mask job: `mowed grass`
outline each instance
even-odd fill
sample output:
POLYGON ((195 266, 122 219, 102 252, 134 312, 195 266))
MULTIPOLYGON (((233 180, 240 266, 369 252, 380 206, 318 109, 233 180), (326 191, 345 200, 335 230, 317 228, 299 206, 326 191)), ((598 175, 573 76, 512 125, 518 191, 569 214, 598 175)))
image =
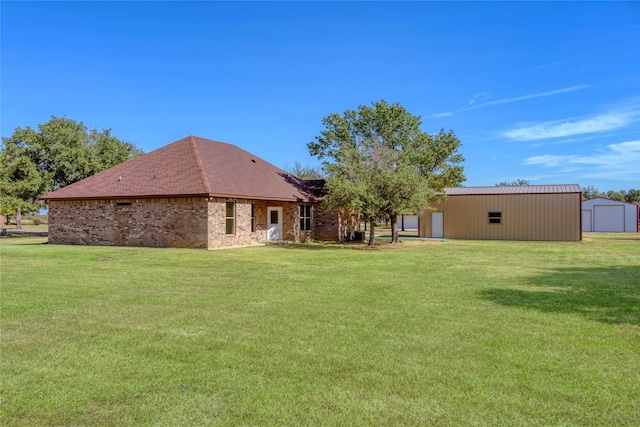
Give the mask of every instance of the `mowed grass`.
POLYGON ((473 241, 407 242, 394 247, 384 243, 371 250, 361 245, 317 244, 243 248, 217 251, 44 245, 38 238, 3 239, 0 243, 1 269, 1 425, 167 425, 290 425, 356 426, 369 425, 508 425, 619 426, 640 424, 640 234, 588 234, 580 243, 473 241))

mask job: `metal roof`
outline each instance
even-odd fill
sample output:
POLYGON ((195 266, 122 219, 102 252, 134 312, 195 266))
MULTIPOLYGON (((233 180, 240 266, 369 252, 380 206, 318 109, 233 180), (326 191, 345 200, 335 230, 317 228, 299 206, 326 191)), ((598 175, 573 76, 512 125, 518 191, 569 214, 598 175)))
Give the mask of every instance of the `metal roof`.
POLYGON ((459 187, 445 188, 445 192, 448 196, 465 195, 497 195, 520 194, 547 194, 570 193, 582 193, 579 184, 560 184, 558 185, 539 185, 517 186, 490 186, 468 187, 459 187))

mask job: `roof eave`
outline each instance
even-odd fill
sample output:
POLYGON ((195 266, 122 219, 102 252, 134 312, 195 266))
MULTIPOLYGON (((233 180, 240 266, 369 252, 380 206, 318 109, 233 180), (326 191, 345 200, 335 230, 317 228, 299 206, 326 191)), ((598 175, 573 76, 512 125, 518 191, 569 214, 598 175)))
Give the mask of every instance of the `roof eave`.
POLYGON ((209 197, 209 194, 205 193, 195 193, 193 194, 165 194, 157 195, 159 194, 151 195, 120 195, 98 196, 83 196, 69 197, 65 196, 61 197, 56 196, 52 197, 44 196, 40 197, 40 200, 50 201, 87 200, 101 200, 124 199, 136 199, 159 198, 168 198, 191 197, 209 197))
POLYGON ((192 194, 179 194, 131 195, 121 195, 99 196, 65 197, 60 197, 56 196, 50 197, 46 195, 41 197, 40 200, 49 201, 89 200, 102 200, 125 199, 169 198, 192 197, 219 198, 247 199, 252 200, 276 201, 287 202, 306 202, 311 203, 320 201, 319 199, 315 199, 299 197, 300 198, 292 197, 289 198, 273 196, 259 196, 232 194, 215 193, 196 193, 192 194))

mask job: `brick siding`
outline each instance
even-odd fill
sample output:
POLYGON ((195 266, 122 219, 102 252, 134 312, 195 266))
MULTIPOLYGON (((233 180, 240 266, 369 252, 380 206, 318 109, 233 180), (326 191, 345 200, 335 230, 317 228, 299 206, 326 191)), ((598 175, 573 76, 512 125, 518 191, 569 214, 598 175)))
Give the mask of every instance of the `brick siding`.
POLYGON ((282 240, 297 242, 315 240, 342 240, 352 225, 334 211, 323 211, 318 204, 312 204, 312 230, 300 231, 300 203, 199 197, 185 198, 171 198, 49 201, 49 242, 53 244, 65 244, 196 248, 211 248, 244 245, 267 241, 267 207, 283 207, 282 240), (235 202, 235 226, 233 234, 226 234, 226 205, 228 201, 235 202), (254 208, 254 225, 252 230, 251 204, 254 208))
POLYGON ((73 244, 194 248, 207 248, 207 220, 208 214, 206 198, 144 199, 53 201, 49 202, 49 243, 58 244, 73 244), (118 205, 118 203, 131 203, 131 205, 118 205))

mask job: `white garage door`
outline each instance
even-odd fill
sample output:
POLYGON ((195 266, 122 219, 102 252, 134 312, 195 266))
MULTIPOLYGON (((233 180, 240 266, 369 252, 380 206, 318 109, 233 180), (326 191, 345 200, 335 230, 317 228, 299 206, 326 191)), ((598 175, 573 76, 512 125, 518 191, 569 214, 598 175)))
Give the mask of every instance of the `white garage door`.
POLYGON ((594 206, 594 231, 599 232, 624 232, 624 206, 594 206))

